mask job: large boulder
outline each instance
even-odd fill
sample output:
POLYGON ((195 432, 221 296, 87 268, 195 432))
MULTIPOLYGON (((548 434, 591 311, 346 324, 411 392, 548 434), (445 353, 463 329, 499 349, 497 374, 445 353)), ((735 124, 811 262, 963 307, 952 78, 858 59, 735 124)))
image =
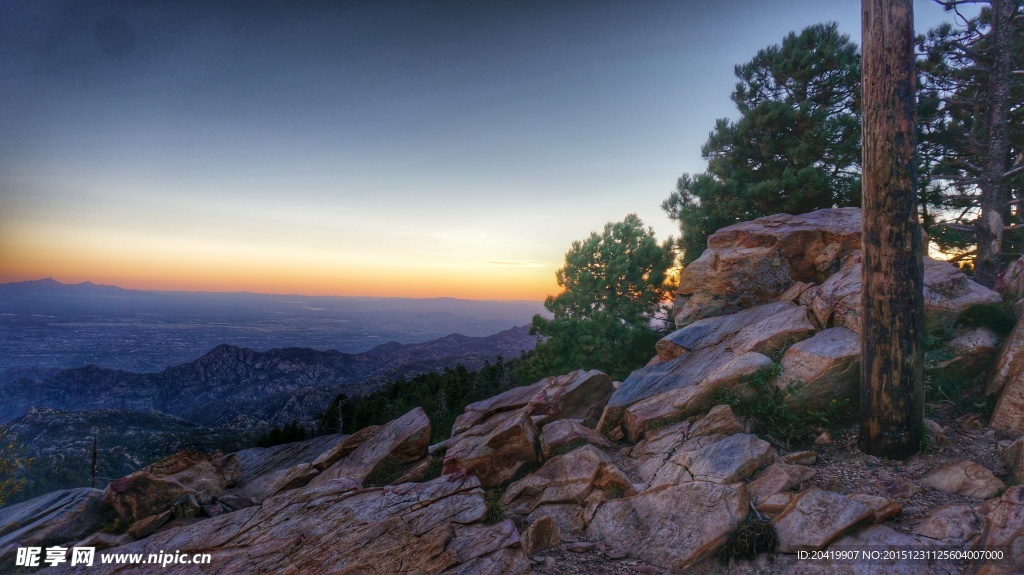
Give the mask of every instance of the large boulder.
POLYGON ((802 493, 772 521, 779 541, 778 550, 785 553, 795 553, 799 551, 811 551, 821 549, 831 541, 843 534, 852 526, 873 517, 872 509, 850 497, 813 487, 802 493))
MULTIPOLYGON (((809 289, 800 296, 800 302, 808 302, 819 324, 824 327, 842 326, 860 334, 862 316, 861 285, 861 253, 857 252, 851 255, 838 273, 833 275, 820 285, 809 289)), ((934 318, 954 319, 971 306, 978 304, 997 304, 1001 302, 999 294, 972 281, 957 268, 948 262, 924 257, 924 303, 925 313, 934 318)))
POLYGON ((777 460, 777 455, 771 445, 751 434, 737 433, 709 443, 705 446, 696 440, 691 448, 686 444, 665 461, 649 483, 651 487, 667 484, 674 484, 692 481, 704 481, 725 484, 729 484, 745 480, 756 471, 769 465, 777 460))
POLYGON ((586 530, 587 537, 592 541, 598 541, 615 550, 638 557, 651 564, 682 574, 689 568, 714 553, 747 514, 749 502, 745 487, 741 484, 725 485, 700 481, 676 485, 668 485, 647 490, 635 496, 607 501, 598 510, 586 530))
POLYGON ((783 301, 753 307, 728 314, 702 319, 687 325, 662 338, 656 345, 656 350, 663 361, 667 361, 688 353, 717 345, 731 339, 743 330, 754 331, 753 336, 763 330, 750 330, 749 328, 763 323, 771 328, 772 333, 782 330, 799 330, 806 327, 806 308, 789 301, 783 301), (776 321, 778 316, 787 314, 795 316, 789 322, 780 324, 776 321), (805 310, 802 319, 797 310, 805 310))
POLYGON ((114 515, 111 508, 103 502, 103 491, 84 487, 53 492, 22 502, 0 508, 0 571, 12 570, 18 547, 44 547, 76 541, 97 530, 114 515))
POLYGON ((982 530, 974 548, 978 550, 1001 550, 1009 560, 998 561, 978 562, 970 572, 994 575, 1006 575, 1024 573, 1024 486, 1015 486, 1006 490, 1001 497, 986 502, 980 509, 983 519, 982 530))
POLYGON ((565 375, 548 377, 528 386, 517 387, 487 399, 468 405, 453 425, 452 436, 459 435, 499 413, 515 410, 524 410, 528 415, 547 416, 553 420, 566 418, 579 419, 592 428, 596 423, 606 402, 614 390, 611 378, 598 370, 578 370, 565 375))
POLYGON ((921 484, 940 491, 982 499, 988 499, 998 494, 1005 488, 1005 484, 986 468, 976 463, 966 460, 960 460, 943 466, 931 472, 921 480, 921 484))
POLYGON ((798 281, 819 283, 836 271, 842 258, 860 247, 861 237, 860 209, 855 208, 839 208, 798 215, 778 214, 726 227, 711 235, 708 240, 708 249, 682 271, 676 302, 676 325, 685 325, 705 317, 728 314, 750 306, 773 301, 798 281))
POLYGON ((443 474, 465 473, 477 476, 485 487, 497 486, 511 480, 522 471, 528 470, 538 462, 537 446, 539 433, 532 419, 523 409, 513 411, 499 412, 478 425, 471 427, 448 444, 443 465, 443 474))
POLYGON ((749 379, 772 369, 774 364, 769 357, 757 352, 737 354, 728 349, 729 340, 716 345, 698 350, 669 361, 635 370, 619 387, 609 401, 599 425, 601 431, 607 433, 621 425, 630 441, 637 441, 648 427, 704 412, 713 406, 717 394, 729 391, 741 396, 753 393, 746 384, 749 379))
POLYGON ((784 395, 786 404, 798 410, 824 410, 832 400, 840 401, 857 398, 860 374, 860 336, 844 327, 834 327, 822 331, 788 348, 781 359, 781 372, 776 381, 778 389, 788 392, 784 395))
POLYGON ((331 480, 348 477, 357 481, 375 484, 387 484, 402 476, 412 464, 426 457, 431 433, 430 421, 422 407, 418 407, 378 428, 355 449, 315 477, 309 484, 314 485, 323 485, 331 480))
MULTIPOLYGON (((487 514, 484 493, 475 477, 444 476, 431 482, 364 489, 353 488, 352 481, 331 481, 324 485, 291 490, 266 500, 261 507, 253 507, 152 535, 146 539, 105 551, 98 554, 129 553, 152 554, 173 550, 183 554, 210 553, 212 558, 202 571, 212 573, 418 573, 529 574, 529 562, 521 548, 517 531, 509 520, 489 526, 484 523, 487 514)), ((132 573, 184 574, 196 572, 194 566, 174 564, 166 567, 154 565, 132 567, 132 573)), ((124 571, 124 565, 107 563, 97 557, 90 573, 107 574, 124 571)), ((80 570, 65 564, 51 570, 55 573, 75 573, 80 570)))
POLYGON ((569 451, 584 444, 589 444, 604 448, 612 448, 612 443, 607 438, 591 428, 585 426, 578 421, 570 419, 563 419, 549 423, 543 427, 540 440, 541 450, 544 459, 569 451))
POLYGON ((104 501, 114 509, 121 520, 140 519, 163 512, 182 495, 193 494, 201 504, 211 503, 213 498, 235 483, 243 472, 237 457, 233 454, 224 456, 219 452, 203 454, 193 450, 184 450, 110 483, 104 491, 104 501))
MULTIPOLYGON (((346 445, 350 436, 326 435, 308 440, 283 444, 265 448, 259 447, 242 450, 234 453, 243 472, 236 481, 237 486, 227 489, 216 498, 237 503, 233 508, 244 505, 261 503, 265 499, 281 491, 303 486, 321 471, 313 463, 338 452, 340 446, 346 445)), ((332 464, 338 459, 332 459, 332 464)))
POLYGON ((566 454, 554 457, 545 463, 540 469, 526 477, 509 485, 502 497, 502 503, 508 511, 523 515, 552 516, 563 532, 579 532, 590 519, 582 514, 588 502, 602 502, 612 498, 635 493, 629 478, 613 464, 609 456, 593 446, 587 445, 566 454), (551 508, 558 506, 568 506, 565 514, 551 508))

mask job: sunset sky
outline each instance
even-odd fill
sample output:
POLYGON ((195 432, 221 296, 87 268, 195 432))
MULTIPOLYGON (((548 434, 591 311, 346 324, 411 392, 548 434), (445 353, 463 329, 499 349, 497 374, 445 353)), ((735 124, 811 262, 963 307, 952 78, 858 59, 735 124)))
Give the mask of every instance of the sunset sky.
MULTIPOLYGON (((66 283, 89 281, 135 288, 283 293, 538 300, 558 289, 553 276, 571 242, 634 211, 663 238, 677 231, 659 208, 681 173, 703 170, 700 148, 717 117, 732 117, 733 66, 808 24, 833 20, 859 44, 859 2, 830 0, 507 2, 280 2, 13 0, 0 6, 0 283, 52 277, 66 283)), ((914 2, 919 32, 948 17, 934 2, 914 2)))

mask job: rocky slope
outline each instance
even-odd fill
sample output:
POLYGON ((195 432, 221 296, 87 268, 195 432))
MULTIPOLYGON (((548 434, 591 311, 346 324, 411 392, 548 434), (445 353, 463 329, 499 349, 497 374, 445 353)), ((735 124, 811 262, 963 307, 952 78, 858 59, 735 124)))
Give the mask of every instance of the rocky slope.
POLYGON ((0 394, 6 398, 0 406, 0 422, 19 417, 32 407, 68 410, 120 409, 143 412, 154 411, 184 419, 198 425, 213 426, 248 417, 272 424, 286 423, 292 419, 306 420, 319 411, 338 393, 356 394, 374 390, 389 378, 438 369, 460 363, 472 370, 499 355, 515 357, 534 346, 535 338, 524 325, 486 337, 469 337, 456 334, 421 344, 384 344, 359 354, 296 348, 278 349, 260 352, 228 345, 220 345, 197 360, 156 373, 140 374, 90 366, 65 370, 39 381, 23 377, 0 385, 0 394))
MULTIPOLYGON (((102 490, 77 490, 50 494, 0 510, 0 569, 12 565, 18 545, 97 545, 103 554, 210 553, 208 565, 96 565, 98 573, 487 573, 908 574, 965 573, 1007 575, 1024 572, 1024 441, 1019 395, 1024 393, 1024 365, 1017 366, 1024 321, 1000 344, 957 320, 973 304, 999 298, 942 263, 929 263, 929 316, 956 325, 929 366, 931 377, 948 376, 968 364, 976 375, 998 373, 986 387, 999 400, 991 420, 956 413, 954 398, 932 404, 925 452, 898 463, 859 454, 853 429, 809 429, 819 436, 810 447, 773 438, 766 422, 738 416, 738 408, 780 390, 793 413, 807 413, 850 397, 860 355, 851 345, 858 288, 850 279, 857 264, 853 211, 833 210, 798 216, 775 216, 729 228, 712 237, 703 270, 709 281, 687 280, 681 289, 680 330, 663 339, 652 362, 619 384, 596 370, 551 377, 468 406, 444 443, 427 445, 431 426, 421 408, 356 434, 228 454, 185 451, 115 481, 102 490), (837 552, 917 552, 919 559, 848 559, 837 552), (120 534, 96 530, 104 524, 129 528, 120 534), (686 305, 704 297, 710 309, 686 305)), ((66 563, 51 572, 75 572, 66 563)))

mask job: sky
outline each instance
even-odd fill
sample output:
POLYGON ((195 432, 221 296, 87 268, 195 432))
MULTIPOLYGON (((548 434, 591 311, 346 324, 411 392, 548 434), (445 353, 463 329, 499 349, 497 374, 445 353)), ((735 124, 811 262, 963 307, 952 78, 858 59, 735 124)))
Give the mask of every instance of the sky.
MULTIPOLYGON (((315 2, 147 0, 6 0, 0 11, 0 283, 52 277, 67 284, 88 281, 130 288, 336 295, 540 300, 559 291, 554 276, 572 242, 636 212, 663 240, 677 230, 660 208, 681 174, 705 169, 699 150, 718 117, 737 117, 729 96, 735 85, 733 67, 804 26, 833 20, 859 44, 860 2, 825 0, 508 2, 432 1, 315 2)), ((914 1, 918 32, 950 18, 931 1, 914 1)))

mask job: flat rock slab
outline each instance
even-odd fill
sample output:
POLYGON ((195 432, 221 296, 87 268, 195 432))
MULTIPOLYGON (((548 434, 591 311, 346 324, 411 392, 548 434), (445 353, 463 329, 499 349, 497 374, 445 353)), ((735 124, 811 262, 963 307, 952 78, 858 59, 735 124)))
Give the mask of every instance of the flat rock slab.
POLYGON ((638 557, 649 563, 676 573, 682 573, 697 562, 708 557, 717 550, 748 512, 748 496, 742 484, 724 485, 706 482, 693 482, 648 490, 635 496, 607 501, 597 512, 586 531, 589 540, 602 542, 609 548, 638 557))
POLYGON ((23 502, 10 505, 0 509, 0 568, 12 567, 18 547, 42 546, 76 541, 97 530, 109 519, 113 517, 112 511, 103 501, 103 491, 85 487, 48 493, 23 502))
POLYGON ((542 505, 569 503, 582 506, 594 490, 616 490, 619 495, 630 495, 634 492, 630 481, 613 463, 609 456, 593 446, 587 445, 568 453, 551 458, 538 470, 524 478, 509 485, 502 497, 502 502, 509 511, 525 515, 542 505))
POLYGON ((796 488, 803 482, 814 476, 815 472, 812 468, 800 465, 794 465, 782 463, 775 463, 766 468, 757 478, 748 484, 748 489, 752 501, 758 504, 765 501, 771 496, 778 493, 796 488))
POLYGON ((734 434, 703 448, 692 451, 681 451, 668 461, 685 469, 694 480, 726 484, 744 480, 758 470, 770 464, 777 458, 777 454, 770 444, 751 434, 734 434))
POLYGON ((848 497, 814 487, 805 491, 772 521, 779 540, 778 551, 784 553, 795 553, 799 551, 810 551, 822 549, 830 542, 843 534, 850 528, 865 520, 873 519, 873 514, 870 508, 848 497))
POLYGON ((1005 488, 1005 484, 993 475, 989 470, 978 464, 967 460, 961 460, 941 467, 930 473, 922 479, 921 483, 931 488, 950 493, 983 499, 987 499, 995 496, 1005 488))

